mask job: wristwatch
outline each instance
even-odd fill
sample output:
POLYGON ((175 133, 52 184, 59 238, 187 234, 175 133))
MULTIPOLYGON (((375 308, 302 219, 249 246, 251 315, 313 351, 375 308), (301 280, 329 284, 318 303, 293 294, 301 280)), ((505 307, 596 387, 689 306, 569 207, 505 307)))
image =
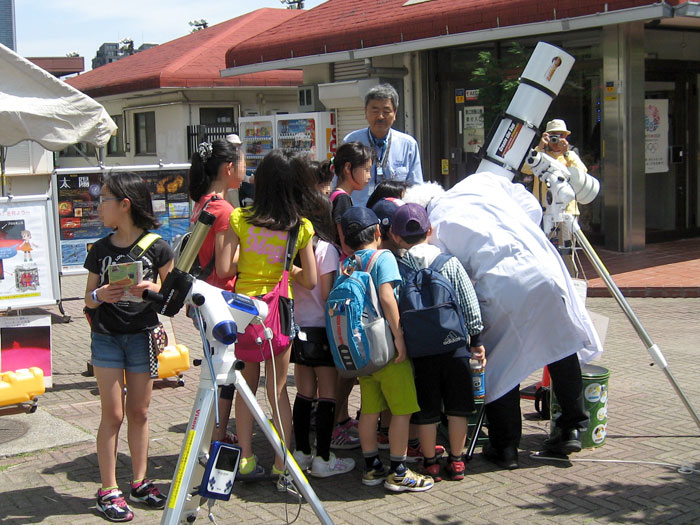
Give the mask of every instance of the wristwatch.
POLYGON ((100 300, 99 299, 97 295, 97 289, 96 289, 92 291, 91 296, 92 300, 97 303, 100 304, 104 301, 100 300))

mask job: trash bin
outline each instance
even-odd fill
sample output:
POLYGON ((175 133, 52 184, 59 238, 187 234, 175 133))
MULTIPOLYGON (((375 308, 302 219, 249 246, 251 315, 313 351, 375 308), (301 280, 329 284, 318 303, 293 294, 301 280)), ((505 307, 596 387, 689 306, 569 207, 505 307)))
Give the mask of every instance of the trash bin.
MULTIPOLYGON (((583 365, 582 370, 582 384, 585 410, 589 417, 589 423, 587 428, 581 431, 581 442, 583 448, 594 448, 602 446, 606 441, 608 416, 607 412, 608 400, 608 383, 610 371, 602 366, 590 365, 583 365)), ((561 413, 561 409, 552 390, 551 395, 551 426, 561 413)))

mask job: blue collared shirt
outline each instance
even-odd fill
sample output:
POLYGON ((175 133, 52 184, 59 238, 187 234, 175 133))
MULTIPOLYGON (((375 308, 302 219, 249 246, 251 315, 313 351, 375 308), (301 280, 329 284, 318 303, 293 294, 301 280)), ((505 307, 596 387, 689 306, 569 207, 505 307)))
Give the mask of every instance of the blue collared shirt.
POLYGON ((390 128, 387 141, 390 137, 390 145, 383 176, 377 176, 377 165, 382 160, 381 156, 387 147, 387 143, 380 151, 370 137, 369 128, 363 128, 350 133, 343 139, 343 143, 355 141, 360 142, 374 149, 379 159, 372 166, 372 175, 370 181, 363 190, 353 192, 351 196, 355 205, 364 206, 377 184, 383 180, 392 180, 405 181, 411 184, 423 183, 423 179, 420 156, 416 140, 409 135, 390 128))

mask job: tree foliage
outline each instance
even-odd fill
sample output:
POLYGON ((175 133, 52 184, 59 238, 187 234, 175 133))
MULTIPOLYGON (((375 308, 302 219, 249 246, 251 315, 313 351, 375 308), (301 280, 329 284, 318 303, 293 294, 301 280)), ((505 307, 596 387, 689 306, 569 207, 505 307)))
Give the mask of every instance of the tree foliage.
POLYGON ((488 129, 499 113, 506 110, 519 84, 519 75, 522 71, 526 63, 525 50, 523 46, 517 42, 511 42, 509 46, 505 49, 501 56, 496 56, 490 51, 482 51, 478 53, 477 66, 472 72, 471 80, 477 83, 479 87, 479 103, 484 106, 484 112, 485 124, 488 129))

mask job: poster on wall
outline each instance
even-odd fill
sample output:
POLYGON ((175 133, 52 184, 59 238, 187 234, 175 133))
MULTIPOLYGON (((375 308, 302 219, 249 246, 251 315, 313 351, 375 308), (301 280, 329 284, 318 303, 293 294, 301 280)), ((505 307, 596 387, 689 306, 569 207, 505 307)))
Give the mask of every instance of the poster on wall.
POLYGON ((464 109, 464 152, 477 153, 483 144, 485 139, 484 120, 484 106, 466 106, 464 109))
POLYGON ((15 309, 56 304, 60 297, 55 249, 53 213, 50 197, 46 195, 37 196, 19 196, 11 198, 4 197, 0 198, 0 310, 11 308, 15 309))
POLYGON ((162 166, 139 166, 112 168, 108 170, 60 169, 54 171, 53 186, 57 204, 58 238, 61 270, 63 274, 85 273, 83 265, 88 251, 94 242, 110 233, 111 229, 104 227, 100 220, 97 208, 103 178, 106 174, 124 171, 138 174, 146 181, 151 191, 154 213, 162 226, 155 231, 168 242, 185 233, 189 225, 190 211, 190 203, 188 195, 188 178, 189 164, 162 166))
POLYGON ((0 317, 0 371, 5 372, 34 367, 42 368, 44 377, 44 384, 47 388, 52 386, 51 326, 51 318, 48 314, 44 316, 12 316, 0 317))
POLYGON ((668 105, 668 99, 645 99, 645 173, 663 173, 669 171, 668 152, 669 152, 668 141, 669 124, 668 105))

